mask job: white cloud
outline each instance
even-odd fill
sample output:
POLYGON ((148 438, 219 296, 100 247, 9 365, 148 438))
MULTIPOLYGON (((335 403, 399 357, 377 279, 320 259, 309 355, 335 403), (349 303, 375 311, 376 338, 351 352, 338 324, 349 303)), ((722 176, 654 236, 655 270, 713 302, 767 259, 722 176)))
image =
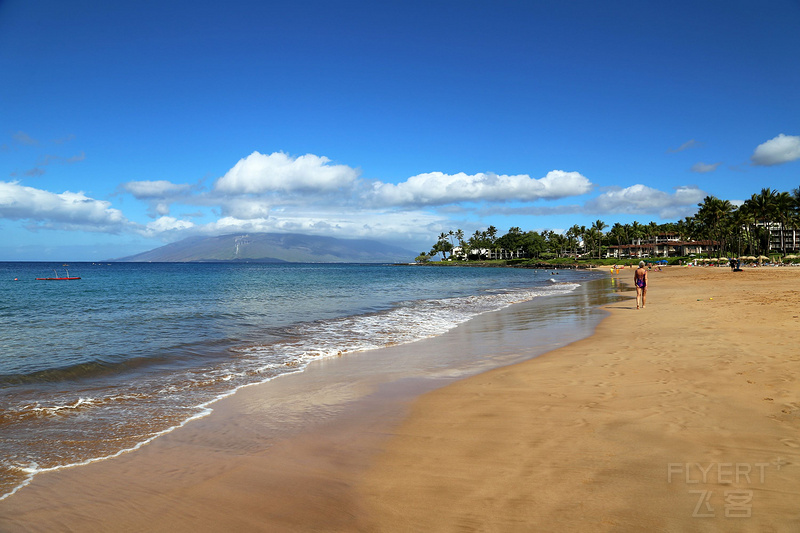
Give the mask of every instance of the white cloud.
POLYGON ((554 199, 584 194, 590 191, 592 187, 591 182, 579 173, 554 170, 541 179, 534 179, 527 175, 498 175, 490 173, 482 173, 471 175, 460 173, 452 175, 436 172, 416 175, 399 184, 377 183, 373 185, 372 197, 380 205, 442 205, 466 202, 497 201, 531 201, 539 199, 554 199))
POLYGON ((715 171, 721 163, 707 164, 703 162, 699 162, 694 164, 691 168, 692 172, 702 173, 706 173, 715 171))
POLYGON ((181 220, 167 216, 162 216, 146 225, 145 234, 151 235, 154 234, 160 234, 170 232, 187 230, 195 227, 195 224, 189 221, 181 220))
POLYGON ((232 199, 227 199, 222 202, 222 211, 224 215, 240 219, 259 219, 269 217, 271 206, 262 200, 257 199, 237 197, 232 199))
POLYGON ((21 185, 17 182, 0 182, 0 218, 15 220, 29 220, 37 222, 39 227, 58 229, 78 229, 90 231, 116 232, 124 228, 128 223, 121 211, 110 207, 110 202, 89 198, 82 192, 74 192, 66 191, 60 194, 21 185))
POLYGON ((121 189, 133 195, 135 198, 143 200, 162 199, 166 197, 182 193, 190 190, 191 186, 187 184, 176 184, 166 180, 157 180, 153 181, 133 181, 125 183, 120 186, 121 189))
POLYGON ((329 192, 352 185, 358 177, 358 171, 346 165, 332 165, 327 157, 308 154, 294 158, 282 152, 276 152, 266 156, 256 151, 240 161, 215 183, 215 187, 218 191, 231 194, 256 194, 272 192, 329 192))
POLYGON ((696 187, 685 186, 676 188, 673 195, 641 184, 637 184, 626 188, 607 191, 585 205, 584 211, 600 213, 657 214, 662 218, 678 218, 696 210, 696 205, 708 194, 696 187))
POLYGON ((755 150, 751 158, 752 163, 756 165, 769 166, 780 164, 800 159, 800 136, 794 136, 779 134, 778 136, 759 145, 755 150))

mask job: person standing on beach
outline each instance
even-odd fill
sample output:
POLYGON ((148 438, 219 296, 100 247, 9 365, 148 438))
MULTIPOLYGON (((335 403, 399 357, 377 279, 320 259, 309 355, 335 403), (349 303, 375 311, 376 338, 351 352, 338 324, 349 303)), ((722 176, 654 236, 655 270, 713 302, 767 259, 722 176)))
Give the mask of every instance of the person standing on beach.
POLYGON ((639 261, 639 268, 634 273, 634 282, 636 287, 637 297, 637 311, 640 307, 640 301, 641 303, 641 308, 645 308, 645 301, 647 288, 647 272, 644 261, 639 261))

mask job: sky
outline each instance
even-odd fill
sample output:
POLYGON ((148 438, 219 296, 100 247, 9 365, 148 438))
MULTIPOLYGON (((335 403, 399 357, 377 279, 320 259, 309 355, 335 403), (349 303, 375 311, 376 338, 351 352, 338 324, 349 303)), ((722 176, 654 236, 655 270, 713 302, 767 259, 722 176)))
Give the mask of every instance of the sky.
POLYGON ((373 0, 212 1, 0 0, 0 260, 100 261, 138 253, 191 236, 262 232, 295 233, 376 240, 420 252, 430 250, 440 233, 460 229, 468 236, 493 225, 501 236, 510 229, 563 232, 574 224, 672 222, 693 214, 706 195, 741 202, 765 187, 790 192, 800 184, 800 0, 645 1, 373 0))

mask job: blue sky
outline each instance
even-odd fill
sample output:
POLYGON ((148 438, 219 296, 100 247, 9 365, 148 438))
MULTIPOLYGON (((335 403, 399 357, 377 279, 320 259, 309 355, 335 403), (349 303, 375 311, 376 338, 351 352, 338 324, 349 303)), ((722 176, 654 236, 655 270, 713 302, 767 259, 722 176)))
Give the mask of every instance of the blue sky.
POLYGON ((141 252, 188 236, 263 231, 369 238, 405 246, 416 252, 429 249, 441 231, 461 229, 468 235, 488 227, 562 231, 574 224, 675 221, 693 213, 706 194, 740 202, 765 186, 787 192, 800 186, 800 4, 797 0, 657 2, 531 1, 314 1, 142 2, 3 0, 0 11, 0 260, 101 260, 141 252))

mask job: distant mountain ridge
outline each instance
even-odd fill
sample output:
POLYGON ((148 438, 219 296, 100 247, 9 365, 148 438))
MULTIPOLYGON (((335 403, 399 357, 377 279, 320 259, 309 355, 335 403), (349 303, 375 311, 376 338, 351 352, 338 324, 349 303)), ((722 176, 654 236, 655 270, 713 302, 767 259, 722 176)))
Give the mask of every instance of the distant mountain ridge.
POLYGON ((115 260, 122 262, 363 262, 367 263, 400 262, 411 262, 416 254, 408 250, 371 240, 359 239, 354 240, 298 234, 254 233, 243 234, 239 233, 212 237, 191 237, 149 251, 115 260))

